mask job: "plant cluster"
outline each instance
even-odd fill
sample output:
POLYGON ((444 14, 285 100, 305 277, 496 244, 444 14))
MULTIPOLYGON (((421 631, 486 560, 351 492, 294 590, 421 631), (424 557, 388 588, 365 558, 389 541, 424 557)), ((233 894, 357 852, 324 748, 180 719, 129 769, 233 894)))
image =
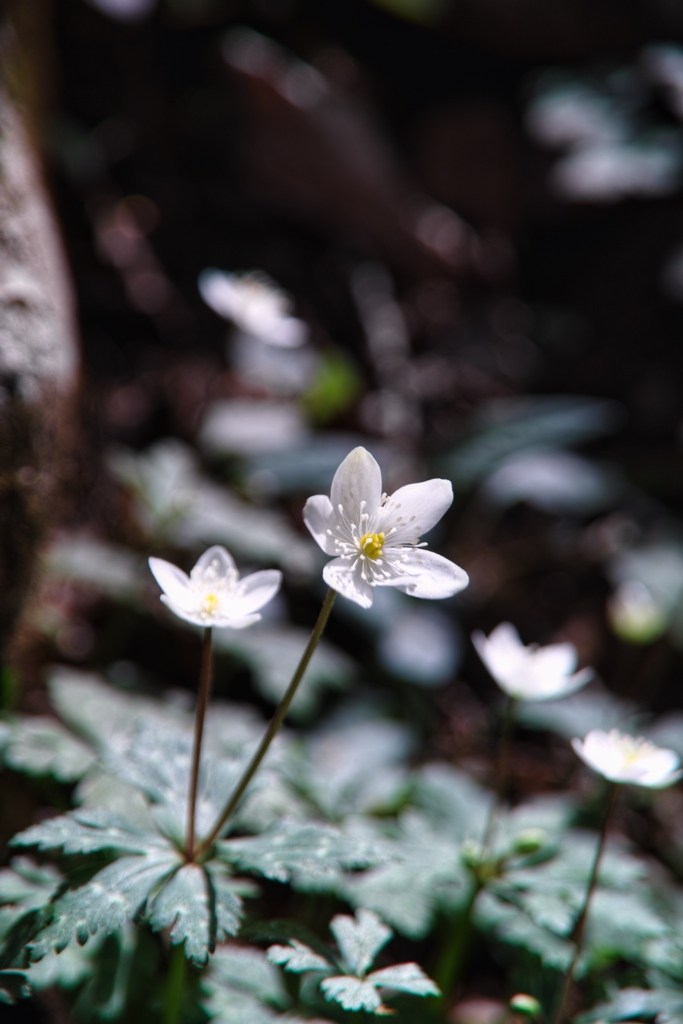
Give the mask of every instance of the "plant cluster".
MULTIPOLYGON (((209 701, 214 661, 213 630, 242 630, 258 622, 281 585, 282 573, 266 569, 241 578, 228 551, 214 544, 188 574, 157 556, 149 564, 171 613, 203 631, 199 692, 194 716, 177 704, 126 691, 76 670, 55 669, 49 688, 58 719, 17 718, 3 723, 0 738, 7 767, 71 789, 75 808, 33 824, 12 839, 14 859, 0 874, 0 978, 5 1002, 55 985, 68 994, 79 1021, 135 1021, 150 1013, 167 1024, 185 1020, 237 1024, 348 1020, 350 1015, 394 1014, 407 1023, 444 1018, 478 934, 507 966, 511 1012, 561 1023, 575 1012, 574 982, 595 1005, 581 1020, 678 1019, 683 1009, 683 892, 641 852, 608 838, 608 823, 621 784, 663 790, 682 776, 676 752, 617 730, 594 728, 571 742, 578 756, 608 784, 598 835, 585 828, 580 803, 558 794, 509 805, 506 798, 510 735, 526 709, 574 703, 574 716, 600 726, 600 703, 590 697, 591 669, 577 670, 576 649, 568 643, 524 647, 514 627, 506 623, 472 640, 488 671, 506 695, 495 784, 490 790, 445 762, 409 765, 410 737, 405 728, 362 709, 362 714, 299 737, 281 728, 309 666, 314 680, 322 633, 338 593, 365 610, 382 589, 430 599, 450 598, 468 584, 467 574, 450 560, 425 550, 420 537, 437 523, 453 499, 449 482, 437 478, 384 495, 378 463, 364 448, 356 448, 342 461, 327 495, 309 498, 303 516, 312 536, 331 559, 322 572, 330 590, 268 726, 240 706, 209 701), (263 920, 263 907, 277 903, 296 908, 291 916, 263 920)), ((154 490, 154 474, 146 478, 150 515, 171 523, 177 513, 154 490)), ((553 727, 566 730, 567 713, 553 727)))

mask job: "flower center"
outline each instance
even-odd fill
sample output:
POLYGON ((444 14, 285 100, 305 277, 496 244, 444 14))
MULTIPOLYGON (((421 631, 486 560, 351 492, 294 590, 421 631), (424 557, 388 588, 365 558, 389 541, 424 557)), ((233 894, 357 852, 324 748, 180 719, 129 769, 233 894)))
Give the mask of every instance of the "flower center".
POLYGON ((368 558, 374 560, 378 559, 382 552, 385 540, 385 532, 378 533, 367 533, 360 538, 359 545, 362 553, 368 558))
POLYGON ((218 596, 214 593, 210 592, 204 596, 201 602, 201 611, 207 615, 212 615, 216 612, 219 602, 218 596))
POLYGON ((644 739, 621 736, 621 751, 626 767, 631 767, 637 765, 640 760, 648 758, 656 749, 650 742, 644 739))

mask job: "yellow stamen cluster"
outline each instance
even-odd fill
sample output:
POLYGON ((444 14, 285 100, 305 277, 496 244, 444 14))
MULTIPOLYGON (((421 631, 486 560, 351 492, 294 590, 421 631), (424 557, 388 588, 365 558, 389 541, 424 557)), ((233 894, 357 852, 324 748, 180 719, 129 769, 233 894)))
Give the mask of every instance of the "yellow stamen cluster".
POLYGON ((378 559, 382 553, 385 540, 385 532, 378 533, 367 533, 361 537, 359 544, 362 553, 368 558, 374 560, 378 559))
POLYGON ((202 598, 201 607, 202 612, 208 615, 214 614, 218 607, 219 601, 218 596, 213 593, 208 593, 202 598))

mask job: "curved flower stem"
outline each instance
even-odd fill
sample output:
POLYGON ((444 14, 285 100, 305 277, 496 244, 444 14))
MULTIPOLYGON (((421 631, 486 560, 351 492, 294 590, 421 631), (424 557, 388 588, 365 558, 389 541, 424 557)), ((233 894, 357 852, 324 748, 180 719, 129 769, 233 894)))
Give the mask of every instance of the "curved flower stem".
POLYGON ((181 1017, 183 997, 187 967, 187 961, 184 950, 184 943, 171 946, 169 958, 169 974, 164 999, 163 1024, 177 1024, 181 1017))
POLYGON ((570 964, 565 975, 553 1020, 553 1024, 561 1024, 565 1016, 567 1003, 572 987, 576 965, 582 951, 585 928, 592 896, 597 884, 599 868, 606 840, 608 824, 619 787, 618 783, 610 782, 601 830, 583 902, 574 926, 573 933, 574 950, 570 964))
POLYGON ((195 854, 195 822, 201 751, 205 717, 211 688, 213 663, 212 654, 212 627, 205 627, 203 636, 202 657, 199 690, 196 711, 190 789, 188 807, 186 854, 188 861, 193 861, 195 854))
POLYGON ((210 835, 199 844, 194 855, 199 856, 207 850, 219 836, 236 809, 249 783, 255 774, 283 722, 301 680, 321 637, 330 614, 336 595, 336 591, 329 589, 318 618, 307 645, 285 693, 259 745, 243 773, 210 835))

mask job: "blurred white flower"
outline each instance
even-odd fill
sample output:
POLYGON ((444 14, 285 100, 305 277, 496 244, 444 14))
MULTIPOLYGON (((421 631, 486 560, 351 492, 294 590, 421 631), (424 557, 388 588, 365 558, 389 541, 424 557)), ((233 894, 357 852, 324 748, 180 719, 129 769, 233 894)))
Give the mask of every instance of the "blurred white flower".
POLYGON ((189 575, 171 563, 155 557, 149 559, 150 569, 164 592, 160 598, 174 613, 184 620, 203 627, 229 627, 240 630, 260 620, 258 610, 272 599, 280 587, 282 575, 277 569, 260 571, 245 577, 241 582, 232 556, 221 546, 213 546, 202 555, 189 575))
POLYGON ((587 683, 593 676, 593 670, 588 668, 575 672, 578 659, 576 648, 570 643, 561 643, 540 647, 534 644, 527 646, 523 644, 515 628, 509 623, 502 623, 493 630, 488 638, 480 631, 472 633, 472 640, 481 658, 489 672, 501 688, 513 698, 524 700, 549 700, 563 697, 576 691, 587 683))
POLYGON ((263 272, 226 273, 216 269, 206 269, 199 275, 199 290, 205 302, 219 315, 232 321, 241 331, 271 345, 288 348, 300 346, 307 340, 308 329, 305 323, 291 314, 292 304, 290 298, 263 272))
POLYGON ((613 729, 608 732, 601 730, 591 730, 582 742, 579 738, 572 739, 572 746, 579 757, 592 769, 613 782, 635 784, 652 788, 662 788, 675 783, 682 775, 679 756, 671 749, 658 747, 643 738, 636 738, 613 729))
POLYGON ((436 524, 450 506, 453 499, 452 485, 448 480, 434 479, 402 487, 390 497, 382 492, 380 468, 373 456, 363 447, 357 447, 342 461, 333 478, 330 497, 319 495, 309 498, 304 508, 304 521, 316 541, 325 553, 336 556, 323 570, 323 577, 330 587, 365 608, 372 606, 375 586, 391 586, 418 598, 437 599, 451 597, 470 582, 464 570, 442 556, 424 550, 419 538, 436 524))

